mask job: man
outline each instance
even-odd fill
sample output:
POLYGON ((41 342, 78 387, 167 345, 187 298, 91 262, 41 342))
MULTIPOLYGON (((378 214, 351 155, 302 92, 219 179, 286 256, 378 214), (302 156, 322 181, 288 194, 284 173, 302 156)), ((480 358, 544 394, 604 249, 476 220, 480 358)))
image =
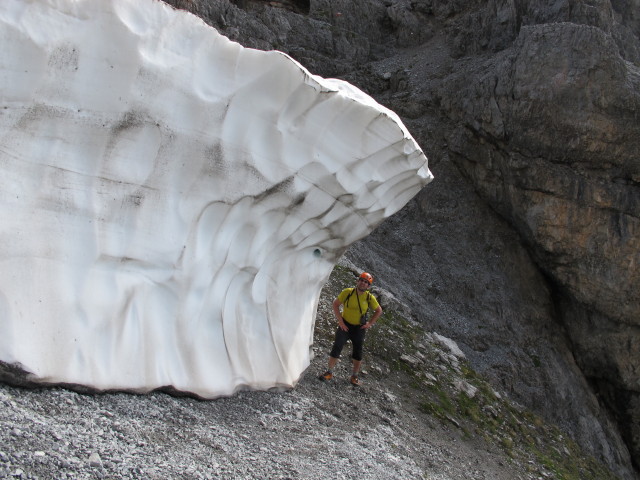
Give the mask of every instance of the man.
POLYGON ((355 288, 345 288, 333 302, 333 311, 338 323, 333 346, 328 361, 328 370, 319 379, 327 381, 333 378, 333 369, 337 363, 343 348, 348 339, 352 341, 352 375, 350 380, 352 385, 359 386, 358 376, 362 361, 362 355, 365 336, 366 331, 374 325, 383 312, 377 300, 368 290, 373 281, 373 277, 367 272, 363 272, 358 279, 355 288), (366 321, 366 313, 370 307, 374 312, 370 320, 366 321), (339 310, 342 305, 342 312, 339 310))

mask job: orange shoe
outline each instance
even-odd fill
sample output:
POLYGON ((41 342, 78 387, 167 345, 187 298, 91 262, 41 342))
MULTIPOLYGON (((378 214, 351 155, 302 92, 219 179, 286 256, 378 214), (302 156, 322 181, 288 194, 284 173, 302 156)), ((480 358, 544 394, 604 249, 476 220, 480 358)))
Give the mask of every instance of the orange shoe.
POLYGON ((328 381, 332 379, 333 375, 331 371, 326 371, 324 374, 320 375, 319 379, 324 381, 328 381))
POLYGON ((350 379, 350 383, 354 386, 359 386, 360 384, 358 377, 359 376, 353 375, 352 375, 350 379))

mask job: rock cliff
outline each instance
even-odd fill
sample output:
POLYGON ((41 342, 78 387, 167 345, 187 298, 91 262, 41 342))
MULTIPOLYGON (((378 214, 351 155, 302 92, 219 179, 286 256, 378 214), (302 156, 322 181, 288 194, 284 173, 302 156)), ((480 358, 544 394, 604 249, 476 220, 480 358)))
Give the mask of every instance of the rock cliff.
POLYGON ((448 2, 393 0, 290 0, 286 1, 170 0, 171 5, 191 11, 229 37, 251 48, 284 50, 316 74, 345 78, 400 114, 429 157, 436 180, 407 207, 347 253, 349 257, 377 273, 380 283, 412 307, 420 322, 457 340, 475 367, 492 378, 496 386, 560 424, 580 442, 624 476, 630 476, 630 461, 640 468, 640 242, 640 122, 640 0, 459 0, 448 2))

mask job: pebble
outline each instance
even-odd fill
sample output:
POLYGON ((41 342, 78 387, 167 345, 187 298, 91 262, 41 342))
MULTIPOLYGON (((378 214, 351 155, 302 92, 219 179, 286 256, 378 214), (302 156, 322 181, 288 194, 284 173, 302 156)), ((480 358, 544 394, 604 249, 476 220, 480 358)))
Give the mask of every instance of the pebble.
POLYGON ((89 456, 88 461, 89 465, 93 467, 98 467, 102 466, 102 461, 100 456, 96 453, 93 453, 89 456))

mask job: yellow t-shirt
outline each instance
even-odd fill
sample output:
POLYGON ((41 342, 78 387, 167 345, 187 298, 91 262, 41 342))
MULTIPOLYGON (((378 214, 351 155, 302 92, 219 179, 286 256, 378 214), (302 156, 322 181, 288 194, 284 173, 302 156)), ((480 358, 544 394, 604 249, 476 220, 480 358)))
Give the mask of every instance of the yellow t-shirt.
POLYGON ((338 300, 343 304, 342 315, 345 322, 355 325, 360 324, 361 315, 367 312, 367 309, 370 308, 375 311, 379 306, 377 299, 368 291, 359 296, 354 288, 346 288, 338 296, 338 300), (358 300, 360 304, 360 308, 358 305, 358 300))

